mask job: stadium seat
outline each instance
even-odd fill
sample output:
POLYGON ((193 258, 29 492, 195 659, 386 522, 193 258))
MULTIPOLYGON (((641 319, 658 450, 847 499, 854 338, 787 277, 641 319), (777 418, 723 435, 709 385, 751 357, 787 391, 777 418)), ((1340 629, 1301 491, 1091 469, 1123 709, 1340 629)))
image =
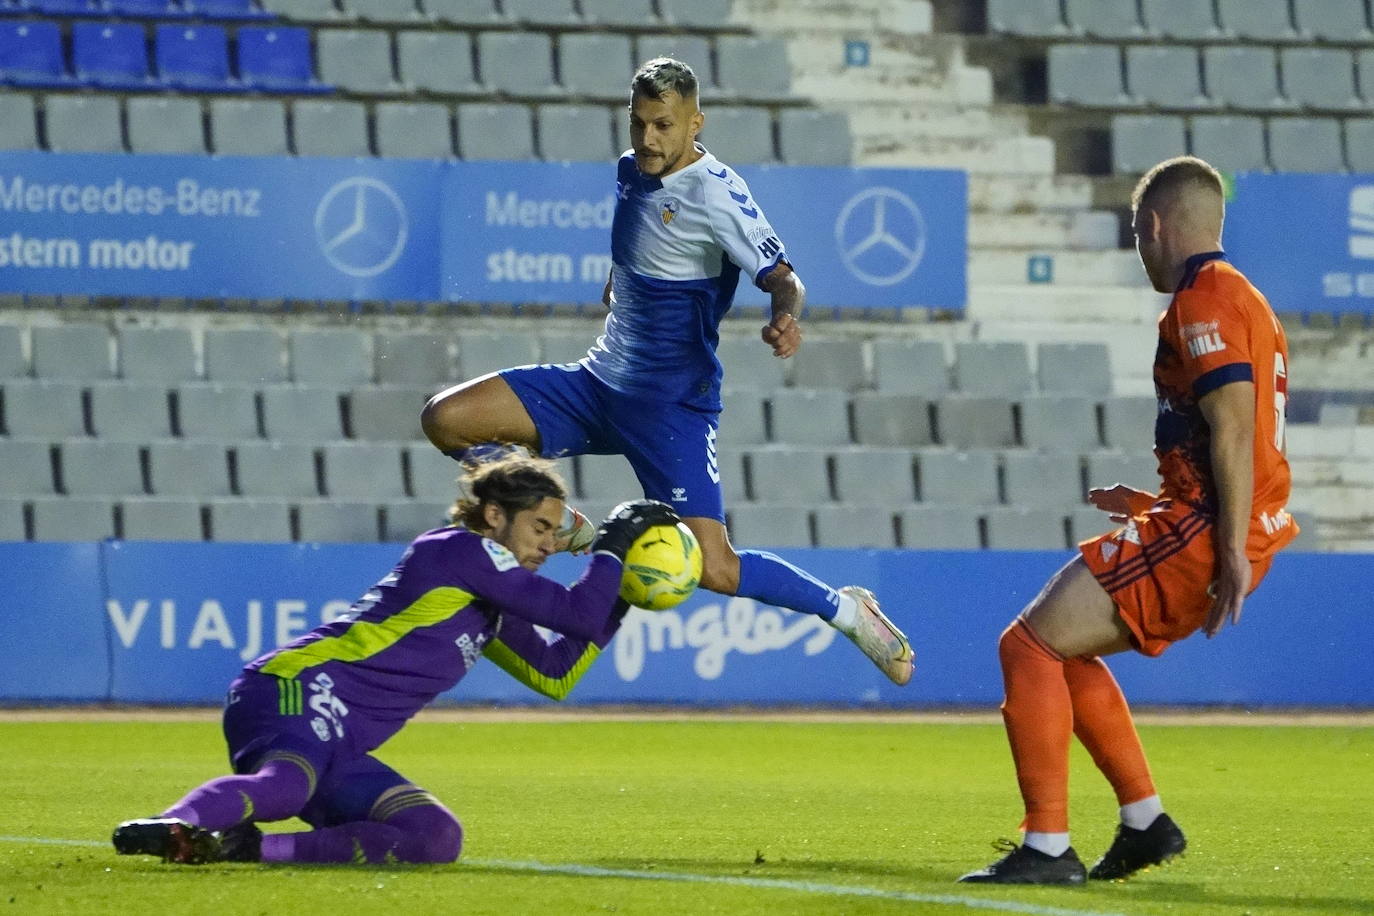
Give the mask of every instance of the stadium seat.
POLYGON ((420 413, 428 398, 434 392, 433 388, 376 385, 354 388, 348 395, 349 430, 353 439, 372 441, 424 440, 424 435, 420 423, 420 413))
POLYGON ((603 106, 593 105, 566 105, 539 105, 536 110, 538 126, 540 156, 547 161, 572 161, 605 162, 619 154, 613 138, 612 112, 603 106))
POLYGON ((434 390, 457 381, 452 365, 449 338, 436 332, 418 331, 414 332, 379 332, 375 335, 373 348, 375 375, 378 382, 385 385, 435 386, 434 390))
POLYGON ((425 14, 434 21, 457 26, 489 26, 503 22, 503 17, 497 9, 494 0, 421 0, 425 14))
POLYGON ((201 501, 194 499, 135 498, 122 500, 117 508, 120 521, 120 537, 127 540, 187 542, 204 540, 201 501))
POLYGON ((1191 47, 1160 45, 1138 45, 1126 48, 1127 91, 1135 101, 1162 108, 1211 108, 1212 102, 1203 93, 1197 51, 1191 47))
POLYGON ((1342 148, 1341 125, 1336 118, 1273 118, 1268 121, 1268 139, 1270 162, 1276 172, 1328 173, 1345 171, 1346 166, 1342 148))
POLYGON ((153 441, 147 445, 149 489, 154 494, 161 497, 206 498, 230 496, 231 491, 227 448, 221 443, 177 441, 153 441))
POLYGON ((577 25, 581 22, 572 0, 502 0, 502 8, 509 19, 526 25, 543 26, 556 26, 577 25))
POLYGON ((589 26, 611 26, 613 31, 628 28, 637 29, 659 26, 660 22, 654 6, 654 0, 580 0, 580 7, 583 18, 589 26))
POLYGON ((204 19, 223 20, 258 20, 274 18, 274 14, 268 11, 257 9, 253 4, 253 0, 182 0, 184 6, 194 15, 204 19))
POLYGON ((338 388, 298 385, 268 385, 260 390, 264 433, 269 440, 314 442, 343 439, 341 397, 338 388))
MULTIPOLYGON (((23 328, 20 324, 0 324, 0 379, 25 377, 29 375, 30 367, 23 351, 23 328)), ((0 96, 0 102, 5 97, 0 96)))
POLYGON ((146 492, 143 476, 140 449, 136 443, 93 440, 69 440, 59 445, 59 475, 62 493, 75 496, 111 496, 138 495, 146 492))
POLYGON ((294 328, 288 332, 287 339, 291 381, 307 385, 334 385, 345 386, 368 383, 371 379, 372 371, 367 336, 361 331, 350 328, 294 328))
POLYGON ((1349 167, 1354 172, 1364 174, 1374 174, 1374 118, 1351 118, 1344 122, 1345 145, 1349 167))
POLYGON ((366 110, 362 103, 347 101, 299 100, 292 102, 293 114, 294 147, 297 154, 303 156, 340 157, 369 157, 371 153, 369 141, 366 110))
POLYGON ((365 22, 383 24, 404 24, 420 21, 422 17, 417 6, 416 0, 343 0, 342 5, 345 15, 354 17, 365 22))
POLYGON ((14 380, 2 382, 5 426, 8 435, 16 437, 50 438, 54 440, 85 436, 86 430, 81 387, 74 381, 14 380))
POLYGON ((1355 52, 1358 77, 1358 83, 1362 97, 1367 101, 1374 102, 1374 48, 1361 48, 1355 52))
POLYGON ((423 532, 447 525, 450 502, 395 501, 384 504, 382 508, 381 539, 388 542, 409 542, 423 532))
POLYGON ((0 23, 0 82, 12 86, 43 88, 59 88, 72 85, 73 81, 67 72, 62 46, 61 30, 55 21, 24 21, 0 23))
POLYGON ((110 335, 104 326, 91 323, 70 324, 34 327, 31 332, 33 376, 42 379, 108 379, 113 377, 110 347, 110 335))
POLYGON ((960 341, 955 344, 954 372, 955 390, 968 394, 1001 395, 1011 397, 1019 396, 1032 388, 1028 349, 1025 344, 1017 341, 996 342, 992 341, 960 341))
POLYGON ((130 150, 135 153, 149 153, 202 155, 206 152, 203 111, 199 101, 194 98, 134 96, 126 101, 127 126, 130 150))
POLYGON ((126 325, 116 330, 118 376, 127 380, 173 382, 194 380, 197 376, 194 344, 190 330, 183 327, 153 327, 126 325))
POLYGON ((535 338, 529 334, 509 332, 459 332, 458 337, 458 350, 461 369, 460 378, 469 379, 505 368, 536 364, 538 360, 535 338))
POLYGON ((806 508, 794 505, 774 505, 740 504, 727 508, 727 525, 731 542, 750 547, 813 547, 810 515, 806 508))
POLYGON ((110 95, 80 96, 70 95, 49 95, 43 101, 43 116, 46 128, 47 149, 54 152, 87 152, 116 153, 125 151, 119 99, 110 95))
POLYGON ((1190 132, 1190 153, 1206 160, 1217 168, 1232 172, 1264 170, 1268 167, 1264 143, 1264 127, 1261 118, 1241 115, 1206 115, 1192 117, 1190 132))
MULTIPOLYGON (((1112 377, 1108 347, 1105 343, 1043 342, 1036 346, 1037 379, 1038 389, 1045 394, 1059 393, 1084 395, 1094 397, 1110 395, 1112 388, 1112 377)), ((1177 150, 1169 155, 1180 155, 1184 149, 1181 144, 1177 150)))
POLYGON ((937 550, 969 550, 982 548, 978 510, 969 507, 952 505, 944 506, 921 505, 902 508, 897 511, 897 520, 900 536, 900 546, 906 549, 937 550))
POLYGON ((1017 445, 1012 402, 1005 397, 978 395, 950 394, 936 402, 934 411, 936 440, 941 444, 958 448, 1001 448, 1017 445))
POLYGON ((1017 405, 1021 443, 1028 448, 1050 451, 1079 452, 1101 448, 1095 402, 1087 397, 1059 394, 1052 395, 1026 396, 1017 405))
POLYGON ((767 441, 763 394, 753 389, 725 389, 720 393, 723 407, 720 418, 718 442, 725 445, 738 446, 763 444, 767 441))
POLYGON ((236 31, 238 75, 245 88, 268 93, 324 93, 333 91, 333 87, 315 79, 309 30, 301 27, 271 26, 243 26, 236 31))
MULTIPOLYGON (((14 92, 0 93, 0 150, 36 150, 38 146, 38 137, 36 127, 36 108, 32 96, 14 92)), ((5 78, 0 72, 0 82, 5 78)))
POLYGON ((305 22, 334 22, 343 17, 333 0, 261 0, 265 10, 291 20, 305 22))
POLYGON ((788 361, 773 358, 768 347, 755 337, 730 337, 722 336, 716 348, 716 354, 723 368, 723 384, 735 388, 746 388, 767 391, 783 386, 788 361))
POLYGON ((333 499, 354 500, 385 499, 404 499, 406 492, 400 446, 394 443, 356 442, 332 442, 321 445, 322 476, 325 495, 333 499))
POLYGON ((85 542, 98 541, 115 536, 113 502, 110 498, 49 497, 31 500, 33 540, 61 542, 74 541, 85 542))
POLYGON ((374 121, 378 155, 385 158, 445 160, 453 158, 453 136, 452 113, 447 105, 429 102, 385 102, 374 106, 374 121))
POLYGON ((629 36, 621 34, 566 33, 558 39, 559 81, 568 93, 595 99, 625 100, 629 93, 629 76, 633 71, 634 63, 629 36))
POLYGON ((770 438, 773 442, 801 445, 843 445, 851 442, 848 415, 848 402, 844 392, 831 389, 779 389, 767 396, 770 438))
POLYGON ((82 84, 103 89, 134 90, 151 88, 154 84, 151 78, 144 27, 138 24, 124 23, 80 22, 73 24, 71 31, 73 72, 82 84))
POLYGON ((1290 41, 1299 38, 1292 25, 1289 0, 1217 0, 1217 11, 1219 24, 1223 32, 1244 40, 1263 42, 1290 41))
POLYGON ((227 33, 223 27, 212 25, 157 25, 155 55, 158 77, 165 85, 184 91, 205 91, 220 92, 236 90, 241 87, 230 71, 227 33))
POLYGON ((716 55, 718 87, 722 93, 743 99, 763 102, 787 99, 791 96, 789 63, 786 45, 780 38, 731 35, 723 35, 716 40, 716 55))
POLYGON ((1122 454, 1099 452, 1086 455, 1086 484, 1088 488, 1109 487, 1116 482, 1150 492, 1157 492, 1160 485, 1157 459, 1151 454, 1134 453, 1122 454))
POLYGON ((837 339, 813 338, 808 340, 793 358, 793 383, 800 388, 815 389, 833 389, 845 391, 856 391, 867 386, 862 342, 856 339, 837 339))
POLYGON ((460 157, 466 160, 503 160, 524 161, 534 159, 534 137, 530 110, 521 105, 485 104, 459 104, 457 111, 457 128, 460 157))
POLYGON ((639 497, 643 489, 627 459, 618 455, 582 455, 577 458, 578 493, 581 499, 597 502, 605 502, 613 505, 621 501, 639 497))
POLYGON ((1002 550, 1061 550, 1067 547, 1064 521, 1063 516, 1043 509, 1034 509, 1012 506, 987 508, 984 515, 986 527, 988 548, 1002 550))
POLYGON ((296 507, 300 542, 309 543, 370 543, 378 540, 380 529, 378 505, 370 502, 342 502, 328 500, 324 501, 300 501, 296 507))
POLYGON ((15 542, 27 540, 24 500, 20 499, 0 497, 0 541, 7 542, 15 542))
POLYGON ((1182 117, 1170 115, 1140 114, 1114 114, 1111 121, 1112 166, 1115 174, 1131 174, 1144 172, 1160 161, 1183 154, 1187 148, 1185 125, 1182 117))
POLYGON ((721 478, 722 495, 726 506, 749 501, 748 482, 745 467, 746 449, 727 444, 718 446, 716 452, 716 465, 721 478))
POLYGON ((1372 40, 1364 0, 1293 0, 1293 10, 1296 26, 1300 35, 1320 40, 1341 43, 1351 42, 1362 43, 1372 40))
POLYGON ((861 507, 853 506, 821 506, 815 508, 812 514, 814 522, 817 546, 824 548, 849 548, 890 549, 896 547, 896 534, 892 506, 861 507))
POLYGON ((1084 502, 1086 492, 1083 485, 1081 462, 1077 454, 1013 450, 1003 453, 1003 478, 1006 501, 1009 505, 1062 510, 1084 502))
POLYGON ((938 397, 950 391, 950 371, 947 363, 944 343, 932 340, 902 340, 889 338, 873 341, 873 364, 876 387, 880 391, 899 394, 915 394, 927 397, 938 397))
POLYGON ((689 29, 717 30, 729 26, 731 0, 657 0, 660 14, 666 23, 689 29))
POLYGON ((396 34, 396 45, 400 79, 403 85, 414 91, 442 94, 470 94, 482 91, 474 73, 470 35, 462 32, 403 31, 396 34))
POLYGON ((848 166, 852 160, 852 142, 848 118, 843 112, 829 112, 810 109, 788 109, 780 112, 778 118, 779 145, 782 161, 790 165, 817 166, 848 166))
POLYGON ((858 443, 867 446, 923 446, 933 443, 930 405, 924 398, 914 395, 863 392, 856 395, 851 401, 855 438, 858 443))
POLYGON ((247 442, 235 444, 232 451, 237 492, 246 497, 312 498, 320 495, 317 479, 315 450, 309 445, 293 442, 247 442))
POLYGON ((188 11, 173 0, 102 0, 103 12, 126 18, 173 19, 188 15, 188 11))
POLYGON ((570 333, 546 332, 538 334, 539 362, 549 364, 563 364, 576 362, 585 357, 596 338, 596 332, 575 331, 570 333))
POLYGON ((288 380, 281 336, 274 330, 264 327, 255 328, 245 327, 215 328, 207 328, 204 334, 204 354, 205 376, 209 381, 252 384, 283 382, 288 380))
POLYGON ((1147 33, 1167 38, 1187 40, 1213 40, 1223 36, 1216 24, 1212 0, 1141 0, 1142 19, 1147 33))
POLYGON ((169 391, 165 385, 137 383, 123 381, 94 384, 89 390, 92 432, 97 438, 108 440, 143 442, 153 439, 164 439, 173 436, 169 391))
POLYGON ((5 473, 0 476, 0 492, 9 495, 28 495, 51 494, 56 492, 53 461, 53 447, 47 439, 25 439, 6 437, 0 439, 0 466, 5 467, 5 473))
POLYGON ((186 383, 178 386, 174 394, 179 435, 192 440, 235 441, 260 437, 257 403, 253 389, 242 386, 229 386, 212 383, 186 383))
POLYGON ((1203 48, 1203 62, 1209 96, 1218 103, 1229 107, 1242 108, 1274 109, 1290 107, 1290 102, 1284 98, 1279 88, 1277 55, 1273 47, 1214 45, 1203 48))
MULTIPOLYGON (((460 464, 444 454, 427 442, 417 442, 404 445, 405 462, 409 494, 412 498, 426 502, 448 504, 452 503, 459 493, 457 481, 462 469, 460 464)), ((565 475, 565 479, 571 486, 572 475, 565 475)))
MULTIPOLYGON (((1066 11, 1069 29, 1073 33, 1103 39, 1132 39, 1141 37, 1143 33, 1135 0, 1066 0, 1066 11)), ((1033 7, 1034 3, 1025 5, 1033 7)))
POLYGON ((841 502, 859 506, 896 506, 916 500, 914 461, 911 451, 896 449, 856 449, 836 451, 832 457, 832 463, 836 498, 841 502))
POLYGON ((917 460, 920 501, 925 503, 970 505, 975 506, 995 504, 999 502, 998 474, 995 453, 989 450, 957 451, 928 449, 917 452, 917 460))
POLYGON ((1349 50, 1333 48, 1300 47, 1281 49, 1280 60, 1284 93, 1289 100, 1306 108, 1323 110, 1356 111, 1365 108, 1356 91, 1354 61, 1349 50))
POLYGON ((796 446, 789 444, 758 447, 746 451, 753 499, 765 503, 789 503, 811 505, 833 501, 826 450, 796 446))
POLYGON ((292 541, 292 531, 290 507, 285 501, 262 499, 221 499, 208 502, 208 524, 211 541, 222 542, 283 543, 292 541))
POLYGON ((272 99, 250 99, 216 98, 210 102, 210 123, 213 152, 220 155, 285 156, 290 152, 283 103, 272 99))
POLYGON ((638 64, 657 57, 670 57, 685 63, 693 69, 698 81, 700 95, 709 97, 716 92, 716 83, 711 58, 711 47, 709 39, 701 35, 656 33, 637 36, 635 40, 635 59, 638 64))
POLYGON ((1112 522, 1108 514, 1089 505, 1073 506, 1067 516, 1069 539, 1071 546, 1120 527, 1117 523, 1112 522))
POLYGON ((1063 22, 1059 2, 1055 0, 987 0, 987 24, 989 32, 1012 35, 1034 37, 1052 37, 1062 35, 1067 31, 1063 22))
POLYGON ((700 136, 713 153, 726 163, 763 164, 775 162, 772 120, 768 108, 753 106, 721 106, 711 107, 709 119, 700 136))
POLYGON ((1132 102, 1126 93, 1122 75, 1120 50, 1116 46, 1092 45, 1055 44, 1048 50, 1048 89, 1051 103, 1107 107, 1126 107, 1132 102))
POLYGON ((547 35, 517 32, 483 32, 478 35, 479 65, 483 83, 488 89, 512 96, 526 96, 545 97, 562 95, 563 91, 554 78, 552 42, 547 35))
POLYGON ((77 16, 100 13, 101 11, 94 0, 23 0, 26 12, 35 14, 51 16, 77 16))
POLYGON ((317 62, 321 81, 355 93, 395 93, 399 88, 392 71, 391 42, 389 33, 381 30, 346 29, 331 29, 316 31, 317 62))

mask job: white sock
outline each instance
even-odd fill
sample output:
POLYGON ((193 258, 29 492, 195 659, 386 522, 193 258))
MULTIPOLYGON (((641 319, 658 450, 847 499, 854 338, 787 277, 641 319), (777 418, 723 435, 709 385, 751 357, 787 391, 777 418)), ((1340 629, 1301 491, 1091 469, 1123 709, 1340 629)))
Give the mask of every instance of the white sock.
POLYGON ((832 626, 846 634, 852 633, 857 622, 858 608, 858 603, 854 598, 840 594, 838 608, 833 618, 829 621, 832 626))
POLYGON ((1056 857, 1063 855, 1070 848, 1070 836, 1069 832, 1057 833, 1035 832, 1025 832, 1022 844, 1051 856, 1056 857))
POLYGON ((1149 827, 1164 810, 1159 796, 1157 794, 1120 807, 1121 822, 1126 826, 1138 830, 1143 830, 1149 827))

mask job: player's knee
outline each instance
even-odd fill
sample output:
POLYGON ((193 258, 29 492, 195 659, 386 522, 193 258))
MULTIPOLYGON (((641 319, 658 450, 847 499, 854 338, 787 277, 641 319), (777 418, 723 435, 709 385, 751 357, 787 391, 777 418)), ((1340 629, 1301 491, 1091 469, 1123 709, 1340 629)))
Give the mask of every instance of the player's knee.
POLYGON ((446 391, 432 396, 422 408, 420 418, 421 427, 427 438, 439 448, 458 448, 462 443, 458 442, 454 434, 454 410, 451 399, 445 397, 446 391))
POLYGON ((410 808, 387 820, 388 824, 402 830, 406 838, 397 849, 397 857, 406 862, 420 864, 445 864, 455 862, 461 853, 463 834, 462 825, 453 814, 440 804, 430 804, 410 808))

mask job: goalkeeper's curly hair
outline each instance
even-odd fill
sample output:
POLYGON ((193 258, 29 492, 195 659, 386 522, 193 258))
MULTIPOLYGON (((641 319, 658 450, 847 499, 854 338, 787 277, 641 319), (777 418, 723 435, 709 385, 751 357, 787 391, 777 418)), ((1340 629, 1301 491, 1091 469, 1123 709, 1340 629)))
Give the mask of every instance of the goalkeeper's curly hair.
POLYGON ((450 508, 449 517, 452 524, 461 525, 471 530, 480 531, 487 528, 482 509, 488 502, 500 506, 508 517, 536 506, 546 498, 567 499, 567 486, 552 462, 521 455, 513 455, 497 460, 483 463, 467 471, 460 481, 464 493, 450 508))

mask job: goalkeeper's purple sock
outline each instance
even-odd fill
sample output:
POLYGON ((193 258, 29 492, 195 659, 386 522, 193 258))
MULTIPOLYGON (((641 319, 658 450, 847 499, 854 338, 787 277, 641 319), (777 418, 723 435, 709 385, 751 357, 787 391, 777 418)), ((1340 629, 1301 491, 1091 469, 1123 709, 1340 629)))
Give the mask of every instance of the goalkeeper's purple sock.
POLYGON ((313 779, 296 763, 282 759, 268 760, 254 774, 227 776, 214 779, 193 790, 163 813, 163 817, 177 818, 210 830, 224 830, 246 821, 271 821, 284 819, 299 813, 311 796, 313 779))
POLYGON ((462 831, 459 822, 446 808, 438 804, 420 804, 402 810, 383 821, 361 821, 300 833, 263 835, 260 858, 265 862, 382 864, 388 862, 423 863, 447 863, 456 861, 461 851, 462 831))
POLYGON ((841 600, 835 590, 803 570, 768 552, 749 550, 739 551, 740 565, 739 584, 735 594, 775 606, 815 615, 827 621, 833 620, 841 600))

